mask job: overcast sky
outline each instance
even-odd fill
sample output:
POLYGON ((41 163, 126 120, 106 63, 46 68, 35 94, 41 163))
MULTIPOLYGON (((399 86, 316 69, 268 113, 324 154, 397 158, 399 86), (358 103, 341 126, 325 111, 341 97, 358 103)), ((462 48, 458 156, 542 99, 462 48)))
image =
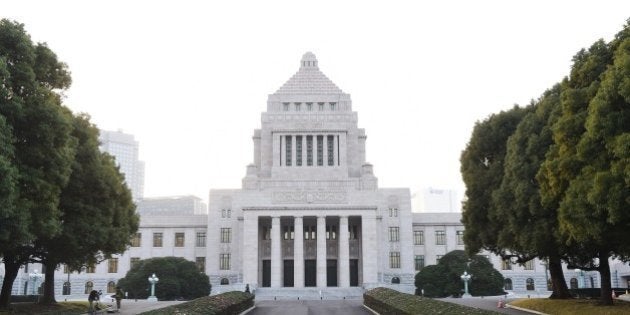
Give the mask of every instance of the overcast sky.
POLYGON ((194 194, 206 200, 210 188, 239 188, 247 164, 253 162, 252 130, 260 127, 260 113, 266 110, 267 95, 273 93, 298 70, 300 58, 307 50, 316 53, 321 70, 345 92, 351 94, 354 109, 359 115, 359 126, 367 132, 367 160, 372 163, 381 187, 410 187, 412 192, 428 187, 454 189, 463 197, 464 187, 459 170, 459 157, 468 141, 475 122, 517 104, 526 105, 569 73, 572 55, 600 38, 610 41, 630 17, 630 1, 381 1, 214 1, 81 1, 13 1, 0 4, 0 16, 22 22, 34 41, 45 42, 71 70, 74 84, 66 93, 65 104, 76 112, 87 112, 101 129, 118 130, 133 134, 140 143, 140 158, 146 162, 145 196, 194 194))

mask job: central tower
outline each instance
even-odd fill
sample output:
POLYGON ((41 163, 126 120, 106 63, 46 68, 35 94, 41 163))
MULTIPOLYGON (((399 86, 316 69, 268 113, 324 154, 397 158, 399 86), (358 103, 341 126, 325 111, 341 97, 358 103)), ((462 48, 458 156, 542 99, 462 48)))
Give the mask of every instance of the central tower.
POLYGON ((391 282, 413 286, 413 255, 410 195, 408 189, 379 189, 371 165, 365 162, 365 130, 358 128, 357 112, 353 112, 350 95, 345 93, 320 71, 318 61, 313 53, 307 52, 300 61, 299 70, 267 100, 267 108, 261 118, 261 128, 254 131, 254 156, 242 183, 242 189, 210 190, 208 224, 208 264, 207 271, 213 285, 248 285, 252 288, 328 288, 370 287, 391 282))

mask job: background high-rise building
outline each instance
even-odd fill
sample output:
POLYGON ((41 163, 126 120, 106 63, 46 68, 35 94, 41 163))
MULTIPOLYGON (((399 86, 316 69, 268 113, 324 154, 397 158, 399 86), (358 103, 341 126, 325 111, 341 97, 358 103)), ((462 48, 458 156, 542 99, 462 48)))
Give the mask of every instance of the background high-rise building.
POLYGON ((121 171, 125 176, 125 180, 132 193, 134 202, 143 198, 144 184, 144 162, 139 160, 139 145, 132 135, 124 133, 121 131, 109 131, 101 130, 99 139, 101 143, 100 148, 102 151, 107 152, 115 157, 116 161, 119 166, 121 171))

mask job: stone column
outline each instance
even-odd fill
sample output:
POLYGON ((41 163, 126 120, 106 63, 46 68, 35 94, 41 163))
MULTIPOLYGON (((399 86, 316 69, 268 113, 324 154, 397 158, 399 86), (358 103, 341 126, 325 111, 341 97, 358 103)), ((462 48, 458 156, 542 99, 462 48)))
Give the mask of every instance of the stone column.
POLYGON ((296 216, 294 219, 294 283, 294 287, 299 288, 304 287, 304 278, 305 274, 304 265, 304 250, 303 239, 304 235, 303 230, 303 218, 300 216, 296 216))
MULTIPOLYGON (((249 284, 251 289, 254 289, 258 287, 258 247, 260 238, 258 234, 258 216, 254 213, 247 211, 244 212, 243 233, 243 261, 249 263, 243 263, 242 267, 243 269, 243 281, 245 284, 249 284)), ((215 258, 218 262, 218 258, 215 258)))
POLYGON ((326 237, 325 233, 326 225, 326 216, 317 216, 317 234, 316 238, 317 246, 317 255, 316 266, 317 276, 316 281, 318 287, 327 287, 327 264, 326 241, 326 237))
POLYGON ((377 226, 375 213, 362 215, 362 224, 361 228, 362 242, 362 265, 363 285, 368 287, 376 285, 378 281, 378 246, 376 236, 377 226))
POLYGON ((348 216, 340 216, 339 233, 339 275, 340 279, 339 284, 340 287, 349 287, 350 284, 349 279, 349 241, 348 220, 348 216))
POLYGON ((282 267, 281 244, 281 234, 280 217, 275 215, 272 219, 271 242, 271 287, 276 288, 282 287, 281 271, 282 267))

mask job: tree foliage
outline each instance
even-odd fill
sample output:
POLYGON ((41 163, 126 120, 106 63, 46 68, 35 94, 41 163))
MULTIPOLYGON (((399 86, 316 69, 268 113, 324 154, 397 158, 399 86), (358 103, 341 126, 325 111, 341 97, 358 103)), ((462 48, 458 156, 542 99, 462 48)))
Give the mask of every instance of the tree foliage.
POLYGON ((416 294, 420 294, 424 289, 424 295, 428 297, 436 297, 459 296, 464 292, 464 284, 460 277, 466 271, 472 275, 469 285, 469 294, 476 296, 487 296, 504 294, 503 287, 504 278, 492 265, 487 258, 478 255, 474 256, 469 260, 465 252, 460 250, 456 250, 448 253, 441 258, 437 265, 431 265, 424 268, 415 276, 416 294))
POLYGON ((84 115, 75 116, 62 104, 60 92, 70 86, 71 78, 66 66, 46 44, 33 44, 23 25, 2 18, 0 22, 0 256, 4 262, 5 274, 0 297, 0 308, 7 307, 12 286, 21 265, 30 262, 41 262, 47 267, 44 303, 54 303, 54 272, 59 263, 67 263, 73 267, 125 250, 132 234, 137 230, 138 221, 128 188, 124 185, 124 179, 110 156, 100 153, 98 147, 98 129, 89 123, 89 118, 84 115))
POLYGON ((147 298, 150 294, 150 286, 148 279, 152 274, 156 274, 159 280, 155 287, 155 295, 160 300, 172 300, 180 298, 191 299, 209 295, 211 287, 208 276, 199 271, 195 263, 180 257, 161 257, 141 260, 137 263, 129 270, 124 278, 120 279, 118 285, 125 291, 129 292, 129 296, 133 298, 147 298))

